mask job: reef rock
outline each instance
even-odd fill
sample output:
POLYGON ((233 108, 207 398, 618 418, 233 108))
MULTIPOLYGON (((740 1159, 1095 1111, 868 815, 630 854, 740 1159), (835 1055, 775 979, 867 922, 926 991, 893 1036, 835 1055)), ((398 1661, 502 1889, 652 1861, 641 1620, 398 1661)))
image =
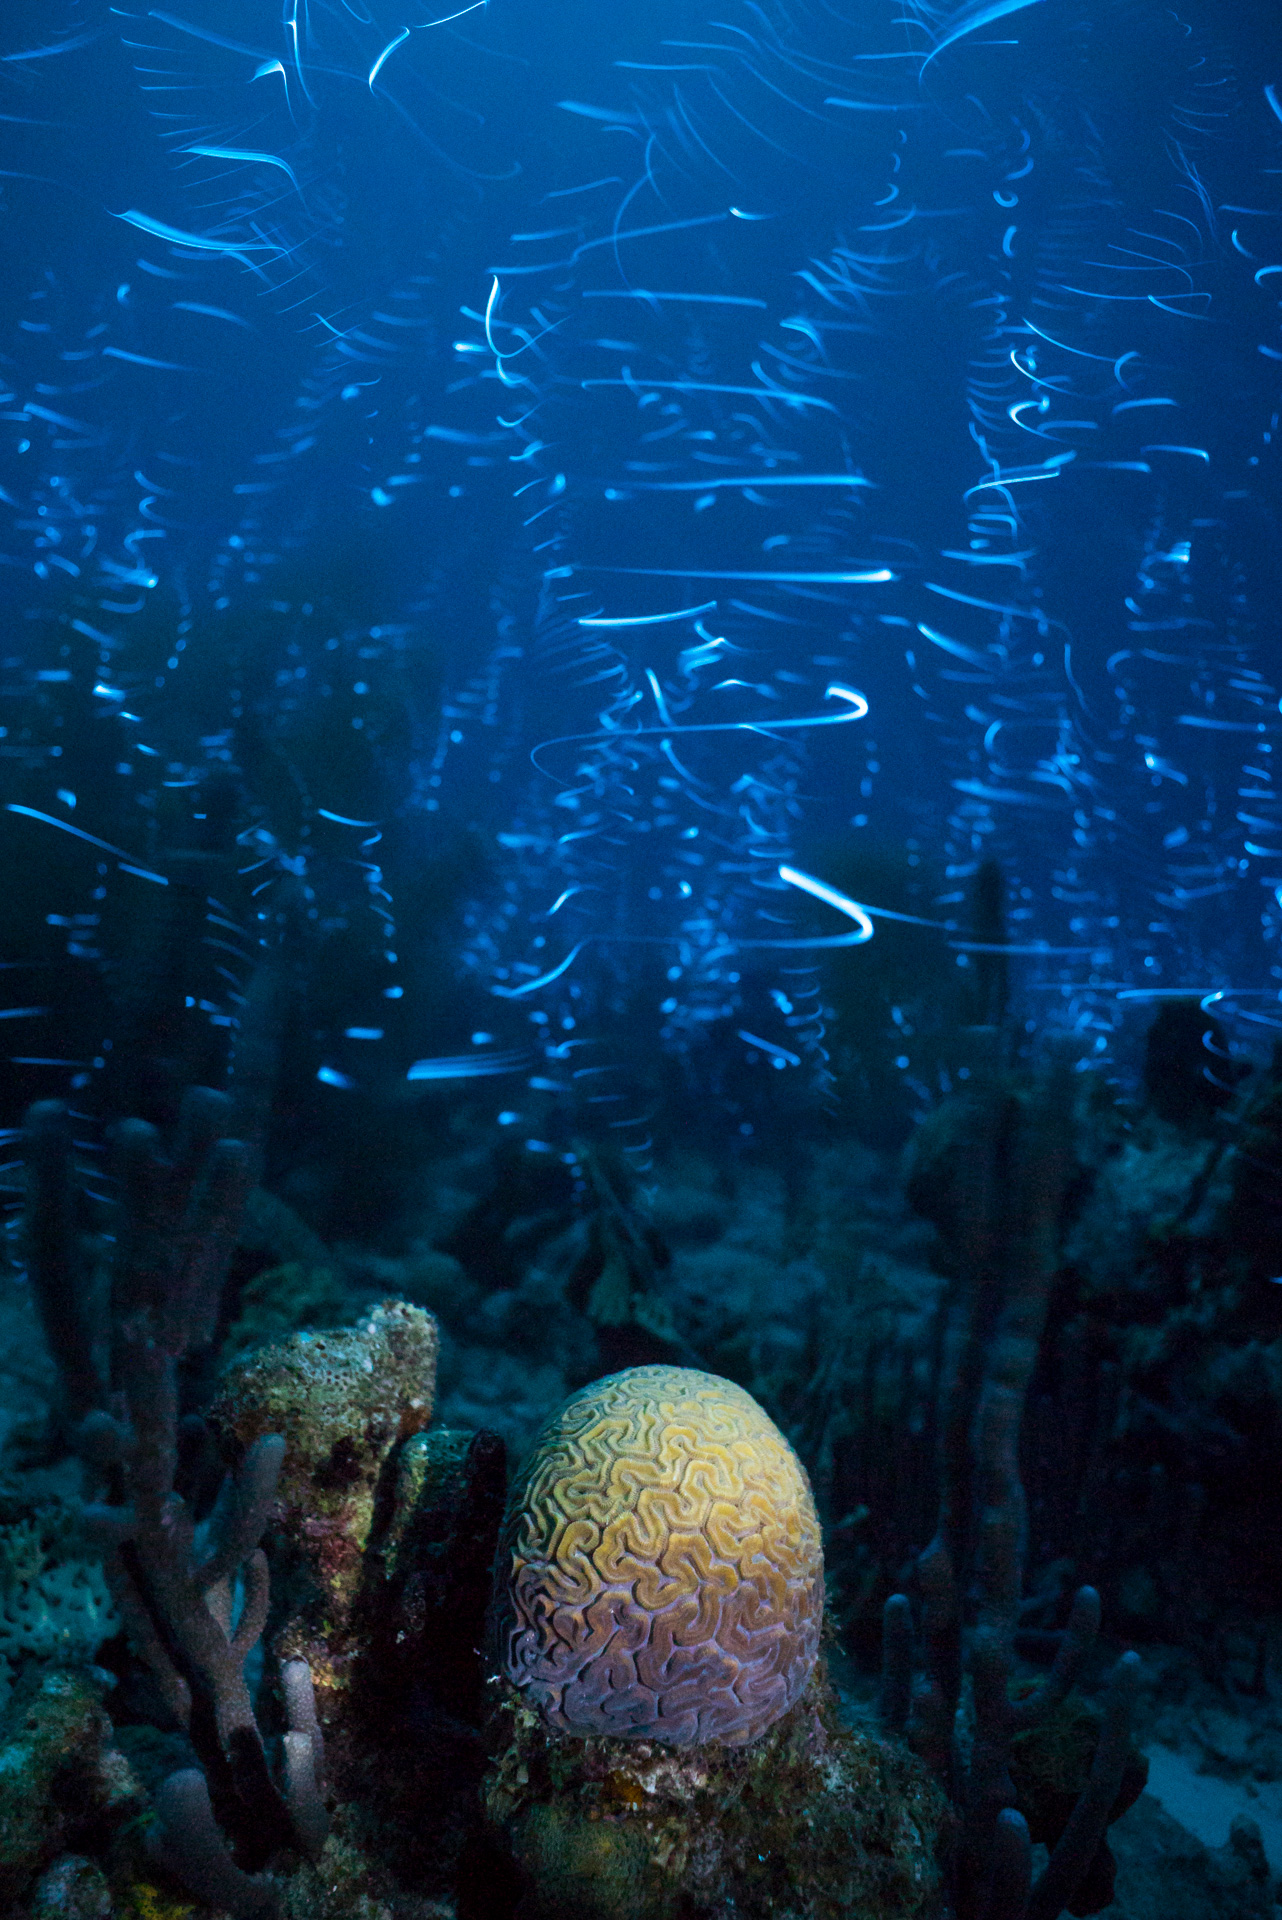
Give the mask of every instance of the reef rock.
POLYGON ((435 1321, 426 1311, 392 1300, 377 1307, 354 1329, 299 1333, 283 1343, 260 1349, 230 1368, 209 1418, 225 1449, 234 1456, 263 1434, 282 1434, 286 1448, 267 1545, 272 1567, 274 1608, 288 1620, 277 1639, 277 1652, 307 1658, 316 1685, 318 1713, 327 1731, 367 1637, 357 1618, 377 1506, 395 1472, 394 1448, 428 1426, 433 1412, 438 1337, 435 1321))
POLYGON ((938 1854, 951 1817, 940 1789, 906 1749, 841 1725, 822 1661, 814 1666, 800 1698, 761 1738, 748 1745, 701 1744, 675 1747, 641 1739, 566 1738, 513 1688, 501 1681, 491 1726, 494 1757, 485 1788, 486 1812, 507 1841, 524 1886, 516 1920, 706 1920, 729 1914, 748 1920, 918 1920, 936 1911, 941 1881, 938 1854))

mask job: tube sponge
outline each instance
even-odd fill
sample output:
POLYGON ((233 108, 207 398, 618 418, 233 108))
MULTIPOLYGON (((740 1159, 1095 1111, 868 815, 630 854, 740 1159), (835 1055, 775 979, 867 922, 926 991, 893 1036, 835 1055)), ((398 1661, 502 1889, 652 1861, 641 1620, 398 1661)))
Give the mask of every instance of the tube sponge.
POLYGON ((572 1735, 603 1735, 687 1745, 710 1741, 739 1746, 757 1738, 798 1699, 817 1657, 824 1595, 821 1533, 807 1479, 790 1445, 751 1396, 730 1381, 693 1369, 648 1364, 605 1377, 570 1397, 539 1433, 511 1498, 499 1549, 496 1612, 500 1657, 506 1676, 553 1729, 572 1735))

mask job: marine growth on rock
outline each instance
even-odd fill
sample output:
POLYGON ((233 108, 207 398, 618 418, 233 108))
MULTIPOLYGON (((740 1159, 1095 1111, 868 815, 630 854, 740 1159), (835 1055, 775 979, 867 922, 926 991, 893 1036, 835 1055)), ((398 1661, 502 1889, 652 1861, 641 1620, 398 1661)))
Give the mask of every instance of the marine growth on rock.
POLYGON ((512 1496, 499 1551, 496 1614, 501 1662, 508 1678, 554 1729, 569 1734, 643 1738, 679 1745, 716 1741, 737 1746, 757 1738, 798 1700, 817 1657, 824 1597, 821 1531, 804 1470, 787 1441, 749 1394, 728 1380, 694 1369, 650 1364, 607 1376, 572 1395, 539 1433, 512 1496))

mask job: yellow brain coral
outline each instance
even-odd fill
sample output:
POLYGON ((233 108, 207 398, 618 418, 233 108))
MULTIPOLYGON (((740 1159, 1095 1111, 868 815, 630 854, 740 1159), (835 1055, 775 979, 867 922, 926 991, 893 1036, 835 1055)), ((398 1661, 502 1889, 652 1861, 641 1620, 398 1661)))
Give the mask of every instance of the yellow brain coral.
POLYGON ((499 1557, 497 1622, 505 1674, 553 1727, 570 1734, 644 1738, 681 1745, 714 1740, 735 1746, 755 1739, 795 1702, 817 1656, 824 1596, 821 1534, 807 1479, 788 1442, 749 1394, 726 1379, 691 1369, 654 1365, 629 1369, 593 1383, 568 1399, 537 1438, 509 1506, 499 1557))

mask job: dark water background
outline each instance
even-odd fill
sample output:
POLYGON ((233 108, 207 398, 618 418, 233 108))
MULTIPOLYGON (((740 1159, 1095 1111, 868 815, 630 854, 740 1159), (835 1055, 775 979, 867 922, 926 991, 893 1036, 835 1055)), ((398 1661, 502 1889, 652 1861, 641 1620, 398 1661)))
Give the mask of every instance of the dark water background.
POLYGON ((1126 1075, 1155 993, 1210 991, 1233 1043, 1259 1055, 1277 1027, 1282 913, 1276 439, 1282 368, 1282 29, 1274 8, 1215 0, 1011 0, 990 6, 491 3, 452 19, 394 0, 181 0, 166 8, 9 0, 0 32, 0 193, 3 197, 3 788, 9 1102, 72 1090, 115 1111, 146 1096, 120 1080, 130 1021, 166 1024, 161 1052, 210 1078, 238 1018, 247 957, 285 901, 301 925, 308 1001, 289 1062, 303 1122, 350 1094, 496 1069, 494 1113, 527 1132, 599 1125, 645 1165, 651 1114, 676 1086, 724 1139, 833 1101, 891 1141, 953 1082, 942 1029, 983 1015, 993 967, 966 944, 1008 944, 1020 1015, 1126 1075), (1000 863, 1006 918, 973 904, 982 861, 1000 863), (834 908, 779 869, 837 890, 834 908))

